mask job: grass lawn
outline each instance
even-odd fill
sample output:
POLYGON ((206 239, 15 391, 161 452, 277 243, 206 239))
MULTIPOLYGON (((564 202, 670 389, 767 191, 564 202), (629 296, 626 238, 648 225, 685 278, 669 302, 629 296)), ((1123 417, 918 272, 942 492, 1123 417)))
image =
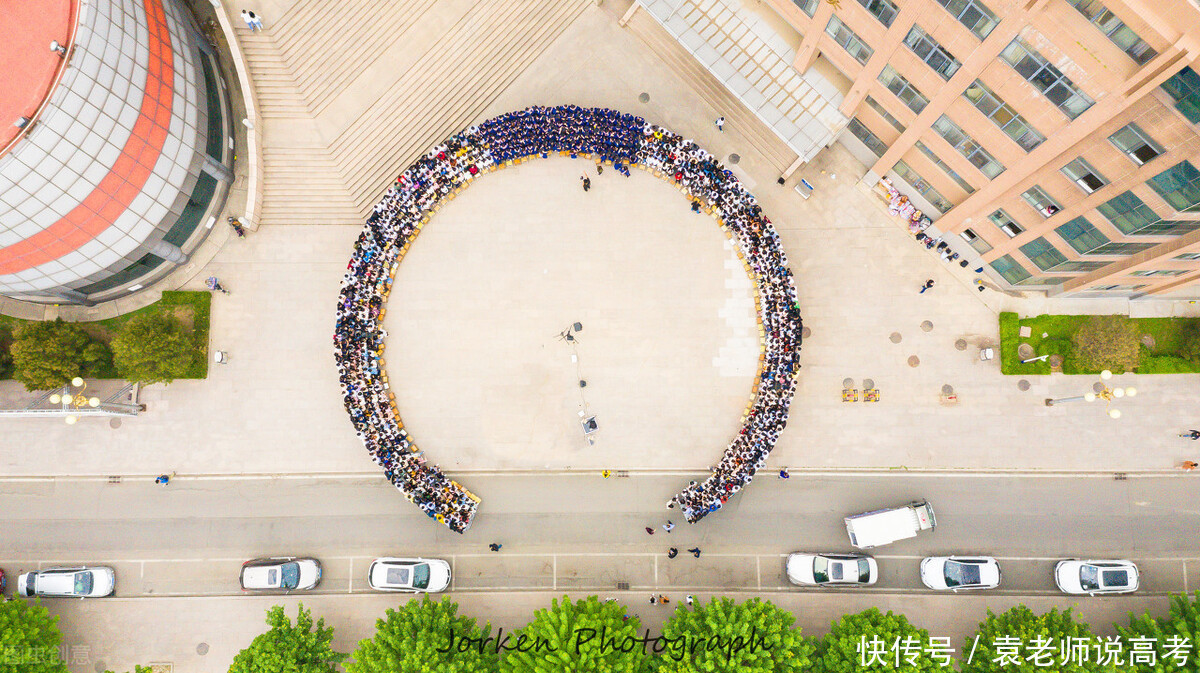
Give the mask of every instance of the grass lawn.
MULTIPOLYGON (((206 291, 164 291, 160 301, 132 312, 102 321, 78 323, 91 337, 106 344, 110 343, 124 323, 136 316, 149 313, 169 313, 175 315, 192 334, 198 347, 196 357, 186 376, 181 377, 187 379, 202 379, 207 377, 209 360, 208 353, 211 293, 206 291)), ((15 331, 28 321, 0 315, 0 347, 6 352, 11 343, 15 331)), ((107 371, 101 372, 97 378, 119 378, 111 366, 107 371)))
MULTIPOLYGON (((1028 318, 1018 318, 1016 313, 1006 312, 1000 314, 1001 362, 1002 373, 1009 375, 1045 375, 1051 373, 1051 366, 1045 361, 1022 364, 1017 351, 1019 344, 1026 343, 1033 347, 1035 356, 1056 354, 1064 357, 1062 369, 1064 374, 1097 374, 1100 372, 1083 369, 1074 359, 1071 335, 1092 316, 1060 315, 1044 315, 1028 318), (1030 327, 1032 336, 1022 339, 1019 335, 1019 329, 1024 326, 1030 327)), ((1176 355, 1186 329, 1200 327, 1200 318, 1124 318, 1136 326, 1139 335, 1150 335, 1156 344, 1151 348, 1141 346, 1138 364, 1134 371, 1140 374, 1200 373, 1200 364, 1176 355)), ((1122 373, 1113 368, 1114 373, 1122 373)))

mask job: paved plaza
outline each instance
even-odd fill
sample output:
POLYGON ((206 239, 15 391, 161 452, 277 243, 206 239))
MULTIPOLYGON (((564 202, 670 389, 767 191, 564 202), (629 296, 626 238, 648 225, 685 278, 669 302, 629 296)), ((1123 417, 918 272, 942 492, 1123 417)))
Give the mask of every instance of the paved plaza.
MULTIPOLYGON (((541 469, 703 469, 715 461, 735 430, 750 389, 749 286, 720 232, 707 217, 694 215, 674 188, 638 171, 629 180, 609 170, 586 195, 577 182, 583 163, 555 158, 484 176, 436 216, 402 265, 389 308, 389 368, 401 413, 432 460, 452 470, 541 469), (577 424, 580 391, 603 427, 594 447, 587 447, 577 424), (574 321, 585 323, 576 364, 554 334, 574 321)), ((1082 394, 1093 382, 1085 377, 1031 377, 1028 392, 977 355, 980 346, 997 344, 997 311, 1130 312, 1153 315, 1200 311, 1195 305, 1091 300, 1064 301, 975 292, 971 270, 947 266, 914 242, 856 182, 865 169, 836 144, 799 172, 816 187, 809 201, 773 182, 777 174, 733 126, 719 134, 709 121, 719 115, 614 18, 619 6, 588 7, 486 108, 485 116, 535 103, 573 102, 629 110, 688 135, 721 158, 738 152, 737 170, 773 220, 791 260, 809 339, 805 340, 791 421, 771 458, 774 464, 818 469, 1165 470, 1189 454, 1175 434, 1192 422, 1197 375, 1116 378, 1118 385, 1137 385, 1140 395, 1122 403, 1124 418, 1112 422, 1093 406, 1043 407, 1042 398, 1082 394), (883 397, 875 404, 841 402, 842 381, 872 379, 883 397), (916 291, 925 278, 936 279, 934 290, 920 296, 916 291), (958 404, 943 404, 942 390, 951 385, 958 404)), ((233 294, 214 297, 210 348, 230 351, 230 365, 212 367, 208 380, 149 387, 143 394, 149 411, 113 430, 104 420, 84 420, 73 428, 35 419, 8 422, 5 442, 29 449, 0 457, 6 475, 191 473, 196 474, 372 472, 341 407, 331 351, 334 299, 359 225, 324 225, 316 218, 310 226, 264 223, 245 240, 231 240, 191 284, 198 290, 205 276, 217 275, 233 294)), ((25 395, 17 384, 5 383, 0 392, 9 404, 25 395)), ((389 85, 383 73, 374 72, 380 89, 389 85)))

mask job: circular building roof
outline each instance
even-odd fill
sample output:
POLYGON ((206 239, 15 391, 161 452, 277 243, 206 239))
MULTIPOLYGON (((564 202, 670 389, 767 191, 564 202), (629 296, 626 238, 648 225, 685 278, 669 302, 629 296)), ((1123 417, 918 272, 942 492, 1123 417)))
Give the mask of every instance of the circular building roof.
POLYGON ((29 0, 22 2, 7 2, 0 4, 0 63, 5 64, 0 70, 0 154, 7 150, 9 144, 23 131, 14 124, 21 117, 31 117, 49 95, 60 70, 65 66, 65 60, 49 48, 51 41, 68 44, 77 6, 76 0, 29 0))

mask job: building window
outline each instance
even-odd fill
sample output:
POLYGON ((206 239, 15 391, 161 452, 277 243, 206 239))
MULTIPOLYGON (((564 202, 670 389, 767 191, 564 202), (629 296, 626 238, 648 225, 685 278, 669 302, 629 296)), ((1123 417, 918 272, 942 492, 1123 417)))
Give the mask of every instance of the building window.
POLYGON ((1067 261, 1065 256, 1043 237, 1039 237, 1019 247, 1020 251, 1042 271, 1048 271, 1067 261))
POLYGON ((963 92, 963 96, 1027 152, 1035 148, 1046 139, 1010 106, 1002 100, 989 88, 978 79, 963 92))
POLYGON ((1072 5, 1112 41, 1124 51, 1139 65, 1143 65, 1157 55, 1156 51, 1152 48, 1131 29, 1118 18, 1099 0, 1068 0, 1072 5))
POLYGON ((963 230, 960 235, 971 247, 981 254, 985 254, 991 250, 992 246, 986 242, 983 238, 979 236, 972 230, 968 228, 963 230))
POLYGON ((1076 87, 1059 69, 1052 65, 1023 40, 1017 37, 1000 54, 1001 58, 1011 65, 1019 74, 1041 92, 1065 114, 1072 120, 1091 107, 1094 101, 1076 87))
POLYGON ((1088 253, 1092 255, 1130 256, 1139 253, 1158 244, 1155 243, 1116 242, 1112 242, 1097 248, 1088 253))
POLYGON ((1060 206, 1042 189, 1038 186, 1034 186, 1022 193, 1022 196, 1029 205, 1041 215, 1047 219, 1061 210, 1060 206))
POLYGON ((906 130, 905 126, 885 109, 878 101, 868 94, 864 100, 872 109, 899 132, 902 133, 906 130))
POLYGON ((852 118, 848 124, 848 128, 853 135, 861 141, 878 156, 882 157, 888 148, 878 137, 857 120, 857 118, 852 118))
POLYGON ((1086 289, 1093 291, 1134 291, 1146 287, 1146 285, 1104 285, 1102 286, 1094 286, 1086 289))
POLYGON ((1078 185, 1084 192, 1089 194, 1093 193, 1108 183, 1107 179, 1103 176, 1082 158, 1078 158, 1062 168, 1061 172, 1078 185))
POLYGON ((947 200, 934 188, 922 178, 902 160, 895 164, 893 171, 918 192, 938 210, 942 213, 946 213, 952 208, 952 204, 947 200))
POLYGON ((1178 211, 1196 211, 1200 205, 1200 172, 1190 162, 1185 160, 1148 180, 1146 184, 1153 189, 1169 204, 1178 211))
POLYGON ((959 61, 918 25, 914 24, 905 39, 905 44, 922 60, 944 79, 948 81, 961 66, 961 62, 959 61))
POLYGON ((794 4, 804 12, 811 18, 814 14, 820 0, 793 0, 794 4))
POLYGON ((844 47, 849 54, 861 64, 865 64, 873 54, 873 50, 867 45, 835 15, 830 17, 825 32, 833 38, 835 42, 844 47))
POLYGON ((878 77, 878 81, 882 83, 914 112, 919 114, 928 104, 928 99, 914 87, 891 66, 887 65, 883 69, 878 77))
POLYGON ((998 209, 987 218, 1011 238, 1016 237, 1025 230, 1018 224, 1002 209, 998 209))
POLYGON ((953 170, 921 141, 917 141, 916 146, 927 158, 949 176, 953 180, 968 194, 972 194, 975 190, 972 186, 953 170))
POLYGON ((993 269, 1011 284, 1017 284, 1031 277, 1032 274, 1022 266, 1010 255, 1005 255, 989 263, 993 269))
POLYGON ((1163 149, 1147 134, 1134 123, 1130 123, 1109 137, 1110 142, 1120 149, 1132 160, 1139 165, 1143 165, 1163 153, 1163 149))
POLYGON ((994 178, 1006 169, 956 124, 943 114, 932 126, 944 139, 989 178, 994 178))
POLYGON ((1185 66, 1180 72, 1173 76, 1161 85, 1162 89, 1175 100, 1175 107, 1192 123, 1200 123, 1200 75, 1189 66, 1185 66))
POLYGON ((1200 252, 1195 252, 1191 253, 1185 253, 1177 256, 1173 259, 1181 261, 1189 261, 1200 260, 1200 252))
POLYGON ((1059 264, 1051 270, 1057 273, 1076 272, 1090 272, 1109 265, 1112 262, 1104 261, 1070 261, 1059 264))
POLYGON ((1140 199, 1129 191, 1127 191, 1096 208, 1103 215, 1121 232, 1128 235, 1158 236, 1163 235, 1176 235, 1200 228, 1200 221, 1182 221, 1164 220, 1140 199))
POLYGON ((895 4, 889 0, 858 0, 859 4, 863 6, 866 10, 877 18, 886 27, 890 27, 896 16, 899 10, 895 4))
POLYGON ((1146 277, 1163 276, 1180 276, 1190 272, 1193 270, 1184 269, 1180 270, 1178 269, 1162 269, 1158 270, 1141 270, 1130 272, 1130 276, 1146 277))
POLYGON ((1110 240, 1085 218, 1080 216, 1056 228, 1055 232, 1077 252, 1081 254, 1090 254, 1096 249, 1110 242, 1110 240))
POLYGON ((936 0, 969 30, 982 40, 986 38, 998 24, 999 20, 993 12, 978 0, 936 0))

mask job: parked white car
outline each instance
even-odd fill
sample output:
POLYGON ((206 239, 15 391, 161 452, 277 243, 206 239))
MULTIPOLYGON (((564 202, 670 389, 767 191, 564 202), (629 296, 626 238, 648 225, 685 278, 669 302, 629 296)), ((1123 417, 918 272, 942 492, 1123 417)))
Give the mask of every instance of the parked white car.
POLYGON ((844 520, 851 544, 857 548, 866 549, 913 537, 924 530, 933 530, 936 526, 936 519, 931 505, 925 500, 902 506, 877 510, 847 517, 844 520))
POLYGON ((371 588, 382 591, 422 592, 433 593, 444 591, 449 586, 451 579, 451 569, 449 563, 441 559, 401 558, 388 557, 375 559, 370 566, 368 573, 368 583, 371 588))
POLYGON ((878 568, 875 560, 867 555, 852 553, 847 554, 825 553, 797 553, 787 556, 786 573, 789 580, 794 584, 800 585, 833 587, 840 586, 867 586, 875 583, 878 578, 878 568))
POLYGON ((319 561, 313 558, 276 557, 255 559, 244 563, 240 575, 241 586, 244 590, 289 592, 310 590, 316 587, 321 579, 322 569, 319 561))
POLYGON ((920 563, 920 574, 922 582, 931 590, 955 590, 989 589, 998 587, 1001 582, 1001 571, 998 562, 993 557, 971 557, 945 556, 943 557, 927 557, 920 563))
POLYGON ((59 568, 23 573, 18 577, 17 595, 27 597, 75 597, 80 598, 108 596, 113 593, 115 586, 115 574, 112 568, 104 566, 59 568))
POLYGON ((1139 585, 1139 574, 1136 564, 1127 560, 1063 560, 1056 564, 1054 572, 1055 581, 1060 590, 1069 594, 1085 594, 1090 595, 1124 593, 1136 591, 1139 585))

